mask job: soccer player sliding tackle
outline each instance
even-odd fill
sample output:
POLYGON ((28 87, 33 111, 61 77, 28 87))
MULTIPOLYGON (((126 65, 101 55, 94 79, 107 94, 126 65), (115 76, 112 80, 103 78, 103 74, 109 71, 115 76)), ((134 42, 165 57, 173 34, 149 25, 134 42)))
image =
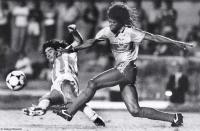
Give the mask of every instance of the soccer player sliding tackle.
MULTIPOLYGON (((111 5, 108 10, 109 26, 104 28, 98 32, 95 39, 88 40, 83 44, 76 47, 71 47, 62 51, 67 53, 75 52, 82 49, 88 48, 94 45, 99 42, 109 41, 110 45, 110 49, 111 49, 116 62, 116 66, 115 67, 101 73, 90 80, 89 81, 87 86, 73 102, 69 107, 65 108, 65 117, 67 120, 71 120, 74 114, 86 103, 92 99, 97 90, 108 87, 119 85, 122 98, 130 114, 135 117, 146 118, 154 120, 158 120, 170 122, 172 127, 177 127, 183 125, 183 117, 181 113, 171 113, 163 112, 147 107, 140 107, 138 100, 138 96, 135 84, 137 72, 137 68, 135 62, 138 56, 139 46, 144 40, 148 40, 160 43, 169 43, 183 48, 192 47, 194 43, 188 43, 171 39, 163 36, 149 33, 136 28, 135 24, 137 15, 134 11, 131 15, 132 10, 124 3, 118 2, 111 5)), ((62 112, 58 111, 57 114, 63 115, 62 112)))
MULTIPOLYGON (((81 44, 82 44, 83 41, 79 33, 76 29, 76 25, 70 25, 69 27, 68 25, 68 30, 72 33, 74 40, 72 44, 70 45, 67 43, 63 41, 55 40, 51 40, 44 43, 43 46, 42 51, 45 56, 49 62, 50 63, 52 64, 52 82, 51 91, 40 98, 38 105, 26 108, 23 109, 24 114, 28 115, 29 116, 39 116, 44 115, 47 111, 48 109, 52 108, 54 113, 57 113, 58 111, 62 112, 62 114, 66 115, 65 110, 63 110, 59 107, 65 106, 65 108, 70 105, 72 104, 72 100, 76 98, 79 93, 78 78, 77 54, 78 53, 61 53, 60 50, 65 49, 67 46, 77 46, 81 44)), ((102 118, 93 110, 88 106, 85 104, 79 109, 97 126, 105 126, 105 124, 102 118)), ((60 115, 58 115, 62 117, 64 116, 60 115)))

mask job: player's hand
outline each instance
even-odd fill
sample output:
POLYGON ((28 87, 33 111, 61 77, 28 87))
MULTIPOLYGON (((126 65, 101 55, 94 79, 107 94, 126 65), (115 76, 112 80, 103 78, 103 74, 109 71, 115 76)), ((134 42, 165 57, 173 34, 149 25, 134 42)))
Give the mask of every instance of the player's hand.
POLYGON ((69 32, 72 33, 73 37, 74 37, 74 41, 76 41, 80 43, 84 42, 83 41, 83 38, 82 38, 80 33, 78 31, 75 24, 72 24, 67 27, 69 32))
POLYGON ((74 24, 72 24, 67 27, 67 28, 70 33, 77 31, 76 30, 76 25, 74 24))
POLYGON ((184 42, 179 45, 179 46, 183 48, 185 50, 189 48, 192 48, 196 46, 196 43, 194 42, 184 42))
POLYGON ((67 53, 71 53, 75 52, 74 47, 71 45, 67 47, 62 51, 67 53))
POLYGON ((75 52, 73 47, 70 45, 64 49, 62 48, 57 49, 57 52, 62 53, 60 54, 65 53, 71 53, 75 52))

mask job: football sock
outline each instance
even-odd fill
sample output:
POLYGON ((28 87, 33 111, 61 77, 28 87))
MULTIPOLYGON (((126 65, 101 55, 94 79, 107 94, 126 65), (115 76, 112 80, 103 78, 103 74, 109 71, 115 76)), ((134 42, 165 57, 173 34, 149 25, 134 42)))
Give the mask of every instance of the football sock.
POLYGON ((85 106, 83 110, 84 114, 92 121, 94 121, 98 116, 99 115, 88 106, 85 106))
POLYGON ((50 100, 46 99, 44 99, 40 101, 38 105, 38 107, 39 107, 45 110, 49 107, 50 103, 50 100))

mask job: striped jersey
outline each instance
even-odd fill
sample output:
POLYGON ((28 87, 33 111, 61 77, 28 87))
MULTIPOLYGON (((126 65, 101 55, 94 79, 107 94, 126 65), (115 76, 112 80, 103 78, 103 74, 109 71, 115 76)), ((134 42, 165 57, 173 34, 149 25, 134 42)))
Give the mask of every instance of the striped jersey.
POLYGON ((53 64, 52 75, 52 81, 53 83, 58 79, 62 78, 63 76, 67 76, 71 75, 70 76, 68 79, 68 80, 73 81, 75 80, 77 83, 78 79, 78 74, 77 57, 77 53, 75 52, 73 53, 64 53, 56 58, 53 64))

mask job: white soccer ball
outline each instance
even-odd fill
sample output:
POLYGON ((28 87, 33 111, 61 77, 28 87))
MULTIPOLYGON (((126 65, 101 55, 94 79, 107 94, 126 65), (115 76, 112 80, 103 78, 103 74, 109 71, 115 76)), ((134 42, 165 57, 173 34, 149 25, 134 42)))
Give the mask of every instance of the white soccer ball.
POLYGON ((8 88, 14 91, 16 91, 20 90, 25 86, 26 82, 26 77, 24 73, 25 72, 19 71, 15 70, 17 71, 13 71, 8 74, 6 78, 6 83, 8 88))

